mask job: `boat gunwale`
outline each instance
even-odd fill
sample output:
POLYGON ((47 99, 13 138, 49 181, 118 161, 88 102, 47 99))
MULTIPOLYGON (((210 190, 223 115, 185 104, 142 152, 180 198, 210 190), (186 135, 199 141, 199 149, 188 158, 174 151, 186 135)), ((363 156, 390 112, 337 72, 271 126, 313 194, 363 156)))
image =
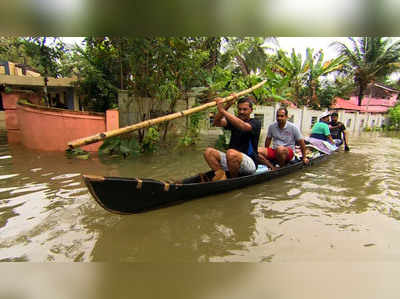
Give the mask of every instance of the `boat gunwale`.
MULTIPOLYGON (((325 154, 321 154, 321 155, 311 160, 310 159, 311 164, 306 164, 302 161, 298 161, 287 165, 274 171, 269 170, 264 172, 231 178, 227 178, 226 180, 217 181, 213 181, 193 183, 187 183, 173 182, 169 185, 179 186, 206 185, 212 185, 224 182, 234 182, 244 180, 248 178, 252 178, 266 176, 270 176, 275 175, 279 176, 280 173, 292 168, 300 168, 300 166, 306 167, 311 166, 314 161, 318 161, 330 155, 325 154)), ((136 178, 108 176, 103 176, 104 180, 117 181, 136 182, 139 180, 143 182, 143 184, 147 183, 151 183, 164 184, 163 179, 140 178, 136 178)), ((91 181, 91 175, 83 175, 90 181, 91 181)), ((188 179, 192 177, 187 177, 182 180, 188 179)), ((205 173, 211 172, 210 170, 205 173)))

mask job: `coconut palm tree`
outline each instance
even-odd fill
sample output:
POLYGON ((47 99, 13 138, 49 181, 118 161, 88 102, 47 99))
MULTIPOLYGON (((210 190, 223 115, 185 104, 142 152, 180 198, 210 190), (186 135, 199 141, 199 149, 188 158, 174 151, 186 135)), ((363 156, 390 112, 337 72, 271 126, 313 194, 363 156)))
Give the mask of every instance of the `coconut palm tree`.
POLYGON ((225 37, 224 40, 224 54, 225 60, 229 61, 233 61, 233 66, 239 70, 241 74, 245 77, 250 75, 250 74, 264 71, 269 61, 269 57, 265 50, 272 48, 265 44, 269 42, 276 44, 277 42, 275 37, 225 37))
POLYGON ((362 37, 357 39, 353 38, 348 38, 351 42, 351 47, 348 46, 340 42, 334 42, 332 45, 336 46, 340 54, 346 57, 352 69, 352 73, 355 83, 358 87, 358 105, 360 106, 368 85, 369 84, 392 73, 400 68, 400 41, 394 42, 391 39, 382 37, 362 37))

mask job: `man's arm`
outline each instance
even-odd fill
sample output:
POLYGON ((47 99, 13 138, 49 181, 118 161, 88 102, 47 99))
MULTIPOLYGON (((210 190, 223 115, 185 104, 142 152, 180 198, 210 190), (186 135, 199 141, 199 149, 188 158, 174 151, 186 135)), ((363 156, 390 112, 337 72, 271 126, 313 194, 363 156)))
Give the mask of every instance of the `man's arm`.
MULTIPOLYGON (((226 127, 227 123, 227 121, 223 114, 223 113, 220 112, 218 108, 218 113, 216 114, 214 118, 213 125, 219 127, 226 127)), ((224 109, 224 110, 228 110, 231 106, 233 103, 233 101, 229 101, 231 102, 226 103, 224 109)))
POLYGON ((302 154, 302 159, 305 164, 308 164, 309 163, 309 159, 306 156, 306 146, 304 140, 305 139, 300 139, 297 141, 300 146, 302 154))
POLYGON ((250 131, 252 130, 252 126, 248 123, 241 120, 241 119, 230 113, 224 108, 221 102, 223 98, 216 98, 215 100, 217 104, 218 111, 219 111, 214 120, 214 125, 219 126, 226 126, 228 120, 231 124, 231 125, 243 131, 250 131))
POLYGON ((272 140, 272 137, 266 137, 265 144, 265 148, 269 148, 272 140))

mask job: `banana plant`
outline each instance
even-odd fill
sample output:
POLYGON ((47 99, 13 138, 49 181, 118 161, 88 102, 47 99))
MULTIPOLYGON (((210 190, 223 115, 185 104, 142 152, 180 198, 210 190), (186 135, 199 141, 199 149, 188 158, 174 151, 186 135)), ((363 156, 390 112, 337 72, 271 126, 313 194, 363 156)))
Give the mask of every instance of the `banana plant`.
POLYGON ((304 101, 303 102, 302 95, 302 91, 304 88, 307 78, 309 68, 309 64, 307 60, 303 60, 302 55, 296 53, 293 48, 291 53, 289 56, 284 50, 278 50, 277 55, 277 60, 275 68, 281 75, 288 79, 288 85, 292 91, 292 101, 298 105, 302 105, 304 101))
POLYGON ((314 54, 314 49, 306 48, 306 60, 308 72, 308 76, 306 84, 308 89, 308 95, 307 104, 320 107, 320 104, 316 94, 316 91, 319 85, 319 81, 320 77, 325 76, 329 74, 334 72, 339 71, 343 68, 347 60, 344 56, 340 56, 330 60, 324 62, 324 54, 322 50, 321 50, 314 54))

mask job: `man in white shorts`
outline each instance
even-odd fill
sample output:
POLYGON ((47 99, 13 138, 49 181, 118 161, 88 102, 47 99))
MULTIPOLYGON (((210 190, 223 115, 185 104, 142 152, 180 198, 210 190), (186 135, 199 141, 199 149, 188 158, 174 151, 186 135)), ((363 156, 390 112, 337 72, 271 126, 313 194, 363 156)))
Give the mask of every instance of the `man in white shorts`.
POLYGON ((206 161, 215 174, 212 180, 215 181, 227 179, 226 171, 229 171, 230 177, 236 177, 240 175, 248 175, 254 173, 257 168, 258 154, 257 150, 261 127, 261 121, 249 117, 253 110, 252 107, 253 104, 250 98, 240 98, 237 105, 238 109, 238 116, 233 115, 226 110, 232 105, 232 101, 223 106, 221 102, 222 98, 215 98, 217 104, 218 112, 214 119, 214 126, 223 127, 231 131, 231 137, 228 150, 226 154, 216 149, 210 147, 205 150, 204 157, 206 161))

